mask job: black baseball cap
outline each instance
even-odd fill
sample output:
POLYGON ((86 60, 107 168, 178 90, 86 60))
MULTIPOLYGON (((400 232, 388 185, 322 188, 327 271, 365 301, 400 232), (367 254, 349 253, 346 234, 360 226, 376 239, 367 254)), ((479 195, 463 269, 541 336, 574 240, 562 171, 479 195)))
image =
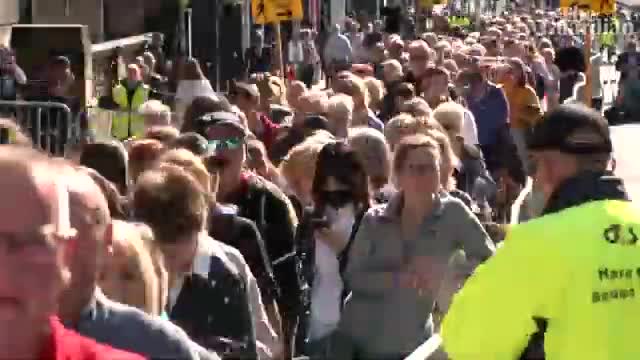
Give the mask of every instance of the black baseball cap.
POLYGON ((553 150, 571 154, 588 154, 611 153, 613 150, 608 123, 600 113, 583 105, 573 104, 571 105, 562 105, 545 114, 541 122, 535 125, 527 135, 527 146, 530 151, 538 151, 553 150))
POLYGON ((330 129, 329 122, 327 118, 321 115, 312 114, 308 115, 304 118, 302 126, 305 132, 312 132, 316 130, 324 130, 329 131, 330 129))
POLYGON ((195 128, 198 134, 207 138, 207 128, 214 126, 227 126, 235 128, 244 136, 248 136, 249 131, 238 115, 234 113, 221 111, 222 112, 214 112, 203 115, 196 119, 195 124, 195 128))

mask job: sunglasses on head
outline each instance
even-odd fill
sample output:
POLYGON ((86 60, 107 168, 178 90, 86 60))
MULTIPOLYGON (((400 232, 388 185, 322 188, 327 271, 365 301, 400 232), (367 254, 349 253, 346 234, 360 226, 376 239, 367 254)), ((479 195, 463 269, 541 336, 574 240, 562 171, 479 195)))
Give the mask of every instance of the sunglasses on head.
POLYGON ((232 138, 223 139, 209 140, 208 143, 208 150, 215 153, 227 150, 234 150, 240 148, 244 142, 244 139, 241 137, 236 137, 232 138))

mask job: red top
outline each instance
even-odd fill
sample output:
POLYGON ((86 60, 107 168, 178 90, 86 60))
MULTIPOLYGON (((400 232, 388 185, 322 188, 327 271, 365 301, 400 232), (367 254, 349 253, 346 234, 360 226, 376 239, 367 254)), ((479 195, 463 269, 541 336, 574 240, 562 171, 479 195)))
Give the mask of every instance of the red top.
POLYGON ((141 360, 145 359, 143 356, 115 349, 105 345, 99 344, 93 340, 82 336, 73 331, 69 330, 64 327, 56 316, 50 317, 51 336, 48 342, 44 347, 40 359, 43 360, 141 360))
POLYGON ((280 126, 272 122, 268 115, 263 113, 259 113, 258 118, 262 126, 262 134, 255 134, 257 138, 263 142, 267 151, 269 151, 272 145, 275 141, 277 135, 277 131, 280 126))

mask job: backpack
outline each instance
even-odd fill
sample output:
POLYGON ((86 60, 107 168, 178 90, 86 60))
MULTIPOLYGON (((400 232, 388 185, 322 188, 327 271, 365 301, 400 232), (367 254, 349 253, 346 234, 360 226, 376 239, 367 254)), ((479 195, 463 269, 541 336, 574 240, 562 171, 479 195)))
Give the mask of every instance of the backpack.
POLYGON ((210 268, 206 278, 198 274, 193 274, 185 278, 184 284, 170 315, 170 319, 184 329, 193 340, 200 345, 219 354, 225 360, 257 360, 256 339, 246 282, 238 273, 233 271, 220 257, 213 255, 210 262, 210 268))
POLYGON ((258 283, 263 298, 263 302, 268 303, 279 296, 279 290, 274 277, 273 270, 263 239, 258 230, 257 239, 252 239, 258 243, 241 245, 241 241, 250 240, 241 230, 243 225, 242 221, 249 223, 253 223, 251 220, 243 218, 236 214, 237 213, 216 213, 211 215, 209 221, 209 235, 213 238, 221 242, 237 249, 242 253, 258 283))
POLYGON ((297 218, 291 204, 279 188, 260 177, 254 176, 252 180, 254 185, 249 188, 246 197, 236 204, 240 209, 239 215, 253 221, 263 238, 279 291, 278 298, 278 305, 284 317, 297 315, 301 307, 302 284, 300 284, 298 274, 300 261, 295 250, 295 242, 293 238, 291 244, 286 244, 287 247, 292 246, 284 253, 280 253, 276 259, 270 251, 276 243, 277 239, 274 235, 274 224, 268 221, 267 214, 269 203, 267 192, 271 192, 274 197, 288 202, 289 210, 289 215, 293 217, 294 237, 297 224, 297 218))

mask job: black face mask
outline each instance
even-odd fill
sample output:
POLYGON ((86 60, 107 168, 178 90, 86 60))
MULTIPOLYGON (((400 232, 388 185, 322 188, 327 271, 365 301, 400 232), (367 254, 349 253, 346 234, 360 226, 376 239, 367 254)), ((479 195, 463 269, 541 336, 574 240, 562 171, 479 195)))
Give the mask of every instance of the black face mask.
POLYGON ((336 190, 332 191, 322 191, 322 197, 327 205, 337 209, 344 207, 349 204, 353 202, 353 196, 351 191, 347 190, 336 190))

